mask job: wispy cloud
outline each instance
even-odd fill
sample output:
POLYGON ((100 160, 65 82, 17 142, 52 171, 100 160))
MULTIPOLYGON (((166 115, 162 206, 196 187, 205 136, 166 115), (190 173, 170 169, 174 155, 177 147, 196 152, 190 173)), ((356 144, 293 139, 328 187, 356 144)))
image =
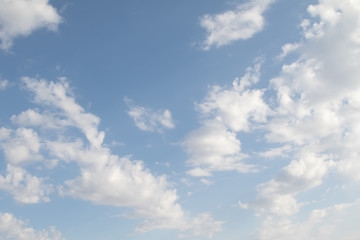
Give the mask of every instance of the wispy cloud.
POLYGON ((232 10, 219 14, 201 16, 200 22, 201 26, 206 29, 208 35, 203 44, 204 50, 208 50, 213 46, 219 47, 222 46, 227 45, 235 41, 249 39, 255 34, 259 32, 264 28, 265 22, 263 14, 275 0, 250 0, 249 2, 238 5, 236 10, 232 10))
POLYGON ((144 107, 140 106, 134 105, 132 100, 128 98, 125 98, 125 102, 127 103, 130 108, 128 112, 129 116, 134 120, 136 126, 140 129, 144 131, 157 132, 161 132, 165 129, 171 129, 175 127, 174 121, 173 121, 171 113, 168 109, 162 110, 157 110, 155 111, 149 108, 144 107))

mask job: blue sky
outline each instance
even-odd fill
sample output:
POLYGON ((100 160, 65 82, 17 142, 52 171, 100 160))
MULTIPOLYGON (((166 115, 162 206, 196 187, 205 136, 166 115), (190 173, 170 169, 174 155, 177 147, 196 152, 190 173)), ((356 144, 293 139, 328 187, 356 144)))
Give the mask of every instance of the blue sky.
POLYGON ((319 0, 287 1, 281 0, 197 1, 142 1, 0 0, 0 239, 32 240, 97 239, 159 240, 164 239, 266 240, 275 239, 337 239, 354 240, 360 238, 358 227, 360 207, 359 188, 360 146, 360 3, 356 0, 319 0))

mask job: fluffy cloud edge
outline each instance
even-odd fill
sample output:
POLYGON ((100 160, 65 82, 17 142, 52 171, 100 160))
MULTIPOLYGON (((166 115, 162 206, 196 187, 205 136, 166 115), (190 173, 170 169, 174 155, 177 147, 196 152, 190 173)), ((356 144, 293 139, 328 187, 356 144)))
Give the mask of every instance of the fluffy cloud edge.
POLYGON ((58 26, 62 21, 61 17, 53 6, 49 4, 49 0, 20 0, 14 1, 0 0, 0 37, 1 41, 0 48, 6 51, 10 50, 14 40, 21 36, 25 36, 29 35, 34 31, 38 29, 45 28, 52 31, 56 31, 58 26))

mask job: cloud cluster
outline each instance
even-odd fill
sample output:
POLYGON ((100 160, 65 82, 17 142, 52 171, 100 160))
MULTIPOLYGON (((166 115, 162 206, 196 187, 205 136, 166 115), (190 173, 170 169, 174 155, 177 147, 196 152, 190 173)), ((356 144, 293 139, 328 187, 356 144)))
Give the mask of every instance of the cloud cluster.
MULTIPOLYGON (((241 158, 241 145, 235 134, 240 131, 249 132, 258 129, 263 132, 264 140, 269 146, 269 150, 256 154, 265 158, 280 158, 288 161, 281 171, 268 181, 257 186, 258 196, 254 201, 246 204, 239 202, 240 207, 254 209, 256 214, 265 218, 264 222, 257 235, 257 239, 288 239, 292 236, 301 236, 297 239, 320 239, 308 234, 315 225, 314 215, 322 211, 314 210, 308 222, 299 225, 291 221, 307 202, 298 202, 297 195, 320 186, 330 174, 340 175, 354 181, 359 181, 360 110, 360 2, 351 0, 319 0, 319 2, 308 7, 309 19, 304 19, 300 25, 303 31, 303 38, 297 42, 284 44, 282 52, 276 59, 286 62, 277 77, 270 80, 268 89, 247 89, 253 81, 241 81, 233 86, 231 90, 215 86, 210 92, 205 102, 198 105, 200 112, 206 116, 203 126, 187 135, 184 145, 190 156, 187 164, 196 167, 188 172, 195 176, 208 176, 213 171, 220 170, 236 169, 235 165, 241 158), (264 103, 262 97, 265 93, 272 97, 268 104, 264 103), (287 56, 291 53, 296 55, 295 61, 289 62, 287 56), (304 230, 298 234, 297 228, 304 230)), ((202 17, 201 24, 209 33, 204 45, 206 50, 214 45, 218 47, 239 39, 249 38, 264 27, 262 14, 273 1, 254 1, 248 4, 244 4, 236 11, 229 11, 218 15, 202 17)))
POLYGON ((0 239, 27 240, 64 240, 64 239, 59 231, 57 231, 55 227, 51 226, 49 230, 43 230, 37 231, 32 228, 26 226, 27 224, 23 221, 18 219, 13 215, 9 213, 0 213, 0 239))
POLYGON ((251 38, 255 34, 261 31, 265 24, 263 14, 275 0, 250 0, 249 2, 238 5, 236 10, 231 10, 220 14, 210 15, 204 15, 200 20, 201 26, 206 29, 208 35, 203 44, 204 50, 208 50, 213 46, 219 47, 225 45, 227 45, 237 40, 243 39, 243 40, 251 38))
POLYGON ((242 78, 234 80, 232 87, 228 88, 222 88, 218 86, 212 87, 204 101, 196 106, 203 119, 202 126, 198 129, 194 130, 188 134, 182 144, 190 156, 186 163, 194 168, 187 172, 193 176, 210 176, 212 171, 222 171, 235 170, 239 172, 248 172, 255 171, 255 166, 244 163, 247 154, 241 153, 241 143, 237 136, 237 132, 247 132, 251 130, 256 129, 256 125, 266 121, 266 117, 269 112, 268 106, 264 103, 263 96, 263 90, 259 89, 250 89, 249 87, 258 82, 260 73, 261 59, 257 59, 254 67, 249 67, 242 78))
POLYGON ((58 193, 62 196, 89 201, 95 204, 108 205, 118 207, 127 207, 134 210, 127 217, 144 219, 143 223, 137 227, 138 233, 158 228, 175 229, 191 232, 195 235, 205 235, 210 237, 215 232, 221 229, 222 222, 214 221, 210 215, 204 213, 194 217, 184 211, 178 203, 178 195, 165 176, 155 176, 144 166, 143 162, 131 160, 130 157, 122 157, 112 154, 110 150, 103 142, 105 136, 104 132, 98 130, 100 119, 96 116, 85 111, 76 101, 67 80, 63 77, 56 82, 51 82, 41 79, 22 77, 22 87, 32 94, 32 101, 39 106, 35 109, 29 109, 17 115, 11 116, 11 121, 19 127, 16 129, 0 128, 0 145, 3 150, 8 166, 6 176, 0 176, 0 188, 10 193, 16 201, 23 203, 37 203, 43 201, 50 201, 50 195, 54 189, 52 185, 46 183, 45 178, 32 176, 27 167, 36 164, 50 168, 55 168, 59 162, 78 164, 81 173, 73 179, 67 179, 61 184, 57 186, 58 193))
POLYGON ((320 0, 318 4, 308 6, 308 12, 312 18, 303 20, 301 24, 305 38, 300 43, 284 45, 281 57, 286 60, 287 54, 292 51, 298 54, 298 58, 290 63, 284 64, 279 75, 270 81, 269 91, 273 91, 276 95, 274 99, 275 104, 268 122, 264 126, 266 140, 270 143, 276 143, 278 147, 261 154, 265 156, 287 158, 291 162, 280 173, 270 180, 257 186, 258 194, 257 199, 248 204, 239 203, 242 208, 253 208, 257 214, 266 217, 259 231, 258 239, 287 239, 291 236, 297 236, 301 239, 308 238, 312 239, 327 238, 308 235, 313 227, 317 224, 313 218, 319 211, 314 210, 310 215, 309 221, 300 225, 292 222, 293 217, 297 214, 302 206, 309 203, 297 201, 297 195, 321 185, 329 174, 341 175, 351 180, 358 181, 359 162, 360 116, 360 86, 359 82, 360 72, 358 65, 360 58, 360 42, 358 38, 360 26, 360 4, 356 1, 320 0), (303 229, 299 233, 296 229, 303 229))
POLYGON ((48 3, 48 0, 16 0, 12 1, 6 0, 0 0, 0 37, 1 41, 0 48, 4 50, 9 50, 13 43, 14 39, 20 36, 26 36, 30 34, 34 31, 38 29, 43 28, 54 31, 61 22, 61 18, 58 14, 55 8, 48 3))

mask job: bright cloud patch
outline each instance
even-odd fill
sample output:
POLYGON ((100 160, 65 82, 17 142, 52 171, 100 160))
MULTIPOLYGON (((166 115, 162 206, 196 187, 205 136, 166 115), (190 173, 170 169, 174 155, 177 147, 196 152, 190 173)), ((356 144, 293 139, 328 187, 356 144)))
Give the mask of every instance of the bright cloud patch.
POLYGON ((201 18, 200 21, 201 26, 206 29, 208 36, 204 43, 204 49, 207 50, 214 46, 218 47, 229 44, 237 40, 243 40, 251 38, 255 34, 259 32, 263 29, 265 22, 263 14, 268 8, 270 4, 276 0, 251 0, 250 2, 241 4, 237 8, 237 9, 214 15, 206 15, 201 18))
POLYGON ((165 129, 170 129, 175 127, 172 117, 171 113, 168 109, 155 111, 151 110, 151 109, 140 106, 133 105, 131 100, 125 97, 125 102, 128 104, 130 108, 128 112, 129 116, 134 120, 136 126, 140 129, 144 131, 157 132, 161 132, 165 129))
POLYGON ((61 18, 58 14, 55 8, 48 3, 48 0, 0 0, 0 37, 1 41, 0 48, 7 50, 12 46, 14 39, 20 36, 26 36, 30 34, 35 30, 42 28, 45 28, 49 30, 56 30, 57 26, 61 22, 61 18))

